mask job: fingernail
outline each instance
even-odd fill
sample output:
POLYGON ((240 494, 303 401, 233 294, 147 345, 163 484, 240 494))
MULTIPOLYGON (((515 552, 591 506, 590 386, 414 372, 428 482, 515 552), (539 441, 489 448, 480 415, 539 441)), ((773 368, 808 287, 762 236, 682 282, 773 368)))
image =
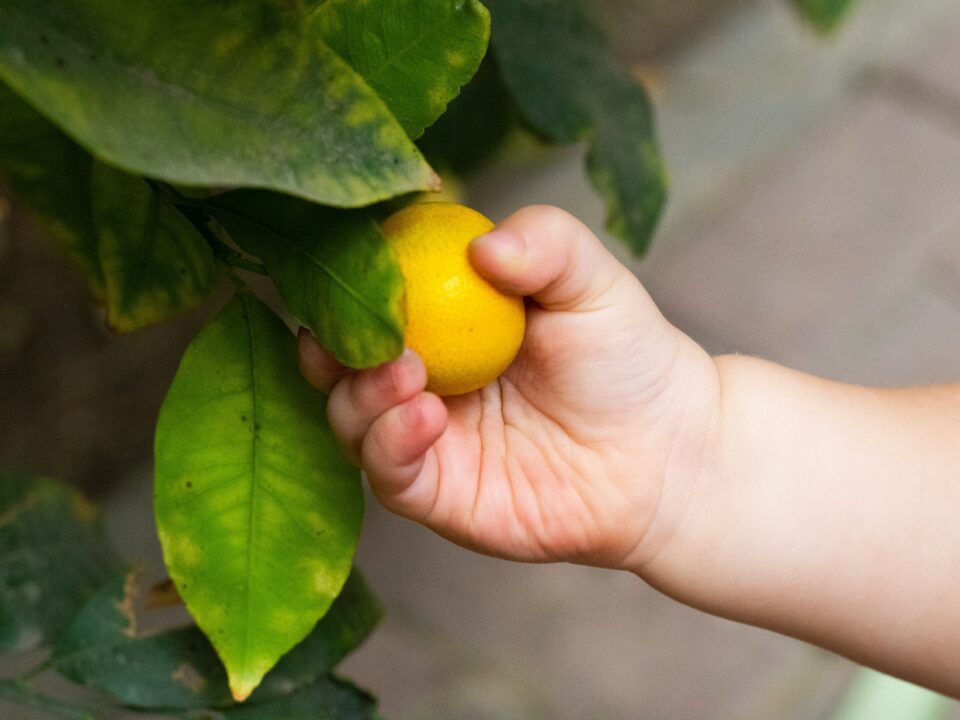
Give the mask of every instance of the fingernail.
POLYGON ((506 262, 511 261, 521 256, 525 250, 525 242, 518 234, 504 230, 494 229, 488 233, 475 239, 473 243, 478 249, 482 248, 483 252, 495 255, 498 260, 506 262))
POLYGON ((406 347, 398 358, 393 362, 396 364, 405 368, 413 368, 417 366, 419 361, 419 357, 411 348, 406 347))
POLYGON ((397 385, 401 387, 404 376, 408 374, 410 370, 414 365, 413 361, 414 355, 410 348, 405 348, 401 355, 397 358, 386 365, 393 375, 397 385))

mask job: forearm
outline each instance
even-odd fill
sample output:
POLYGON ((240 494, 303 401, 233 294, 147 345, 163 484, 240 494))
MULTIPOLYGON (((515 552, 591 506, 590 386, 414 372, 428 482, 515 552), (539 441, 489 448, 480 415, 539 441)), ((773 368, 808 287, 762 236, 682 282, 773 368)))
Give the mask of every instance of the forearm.
POLYGON ((960 386, 891 391, 854 387, 826 381, 746 357, 718 358, 721 394, 717 450, 692 497, 681 528, 641 574, 665 592, 704 610, 806 639, 862 662, 960 696, 960 386))

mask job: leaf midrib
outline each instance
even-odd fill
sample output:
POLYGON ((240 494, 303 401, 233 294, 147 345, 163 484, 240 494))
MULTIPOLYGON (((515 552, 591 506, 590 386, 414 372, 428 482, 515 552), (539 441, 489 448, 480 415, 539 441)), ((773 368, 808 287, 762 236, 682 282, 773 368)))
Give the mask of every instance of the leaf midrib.
POLYGON ((257 400, 258 390, 253 322, 251 310, 248 304, 248 298, 241 294, 241 299, 248 328, 247 334, 250 362, 251 412, 252 433, 251 446, 251 486, 248 519, 247 544, 244 593, 245 605, 245 617, 243 625, 242 655, 243 661, 241 665, 245 674, 248 669, 250 643, 249 639, 252 623, 250 577, 254 559, 254 522, 256 515, 259 464, 258 441, 258 415, 259 409, 257 400))

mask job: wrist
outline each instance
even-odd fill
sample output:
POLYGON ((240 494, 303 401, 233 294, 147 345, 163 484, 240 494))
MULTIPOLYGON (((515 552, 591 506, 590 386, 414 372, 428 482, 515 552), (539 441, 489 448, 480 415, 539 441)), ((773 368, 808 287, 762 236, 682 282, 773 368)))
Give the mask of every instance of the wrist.
POLYGON ((749 483, 747 476, 756 473, 758 438, 747 432, 744 405, 752 400, 743 396, 750 384, 748 379, 765 362, 744 356, 727 355, 710 358, 716 384, 698 461, 673 464, 665 480, 661 510, 658 514, 659 534, 653 535, 645 553, 629 569, 650 585, 672 597, 697 608, 723 615, 728 615, 718 598, 726 597, 732 578, 739 570, 731 572, 729 558, 750 553, 751 540, 738 517, 743 504, 738 496, 749 483))
POLYGON ((684 335, 684 363, 679 363, 673 383, 678 389, 670 404, 683 408, 673 426, 659 441, 667 450, 660 475, 660 489, 652 520, 647 526, 639 543, 620 567, 637 575, 661 590, 658 578, 668 576, 685 563, 683 556, 689 553, 696 537, 702 536, 702 498, 716 482, 724 455, 722 444, 724 439, 721 380, 718 364, 698 345, 684 335))

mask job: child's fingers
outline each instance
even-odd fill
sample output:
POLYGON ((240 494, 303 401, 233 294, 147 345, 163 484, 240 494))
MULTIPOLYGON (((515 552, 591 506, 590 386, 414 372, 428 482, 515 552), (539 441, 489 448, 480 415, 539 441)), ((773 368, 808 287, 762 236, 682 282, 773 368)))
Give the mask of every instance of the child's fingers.
POLYGON ((448 412, 442 400, 434 394, 423 392, 402 404, 391 408, 373 422, 362 443, 361 454, 362 465, 378 498, 392 511, 420 521, 429 514, 436 497, 439 478, 437 473, 422 473, 426 451, 440 438, 447 426, 448 412))
POLYGON ((329 394, 336 383, 351 371, 337 361, 331 354, 321 347, 306 328, 301 327, 298 333, 298 361, 301 372, 307 381, 314 387, 322 392, 329 394))
POLYGON ((346 377, 333 388, 328 405, 328 413, 332 428, 349 456, 355 461, 359 460, 360 448, 364 436, 375 419, 391 408, 407 401, 426 388, 426 370, 420 358, 412 350, 407 350, 396 360, 371 369, 356 372, 346 377))
POLYGON ((470 247, 470 257, 474 267, 492 283, 507 293, 530 296, 548 310, 586 309, 618 283, 633 276, 602 244, 588 228, 567 212, 551 206, 531 206, 518 211, 493 230, 473 241, 470 247))

